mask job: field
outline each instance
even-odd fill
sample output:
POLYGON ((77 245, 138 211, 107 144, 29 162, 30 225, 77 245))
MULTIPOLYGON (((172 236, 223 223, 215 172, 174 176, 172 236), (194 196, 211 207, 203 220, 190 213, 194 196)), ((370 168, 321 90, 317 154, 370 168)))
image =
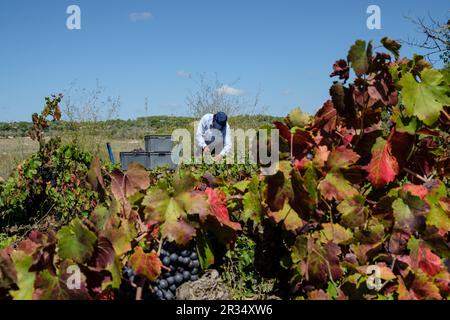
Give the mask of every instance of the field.
MULTIPOLYGON (((6 179, 17 165, 19 163, 26 159, 31 155, 39 150, 39 144, 28 137, 12 137, 10 138, 0 138, 0 177, 6 179)), ((144 140, 130 139, 114 139, 110 140, 105 137, 93 136, 87 136, 84 143, 79 146, 83 149, 97 155, 103 160, 105 161, 109 160, 106 145, 107 141, 111 144, 116 161, 119 161, 119 153, 123 151, 130 151, 136 149, 144 148, 144 140)))
MULTIPOLYGON (((51 123, 47 134, 49 137, 56 136, 62 137, 63 142, 68 143, 74 141, 83 150, 99 156, 103 160, 109 159, 106 147, 107 141, 111 144, 116 162, 118 162, 120 152, 144 148, 144 136, 150 134, 171 134, 174 129, 185 128, 193 132, 195 119, 188 117, 169 117, 159 116, 153 117, 139 118, 135 120, 114 120, 91 123, 51 123)), ((26 159, 38 150, 39 145, 27 135, 32 123, 24 122, 17 123, 0 123, 0 177, 6 179, 18 163, 26 159)), ((237 116, 231 119, 230 124, 233 128, 258 128, 263 125, 267 125, 281 118, 259 115, 237 116)))
POLYGON ((351 46, 346 59, 337 60, 332 67, 330 97, 313 117, 296 107, 283 119, 266 116, 237 116, 230 125, 244 129, 264 127, 280 136, 258 135, 252 142, 278 154, 274 173, 266 174, 264 155, 259 149, 258 162, 230 165, 219 160, 210 164, 181 165, 175 171, 164 167, 150 170, 132 163, 126 172, 107 161, 105 143, 110 140, 115 152, 142 147, 144 134, 167 133, 174 128, 192 127, 192 118, 153 118, 86 123, 61 122, 61 96, 48 96, 44 109, 34 119, 27 139, 27 124, 1 124, 6 138, 1 139, 2 175, 6 177, 0 184, 0 300, 74 300, 85 299, 112 300, 237 299, 334 300, 450 300, 450 71, 436 69, 421 56, 399 59, 400 43, 384 37, 376 51, 371 43, 359 39, 351 46))

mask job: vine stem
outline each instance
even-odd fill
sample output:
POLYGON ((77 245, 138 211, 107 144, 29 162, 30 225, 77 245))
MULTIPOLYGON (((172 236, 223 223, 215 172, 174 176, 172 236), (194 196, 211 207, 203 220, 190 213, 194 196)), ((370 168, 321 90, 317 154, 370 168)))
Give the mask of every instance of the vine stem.
POLYGON ((242 200, 243 198, 243 196, 241 195, 233 195, 235 196, 231 196, 227 197, 227 201, 234 200, 242 200))
POLYGON ((162 235, 159 241, 158 251, 157 252, 159 256, 162 248, 163 241, 163 238, 162 235))
POLYGON ((142 278, 139 282, 139 284, 137 286, 135 300, 142 300, 143 286, 144 288, 145 280, 143 279, 142 278))
POLYGON ((442 110, 442 112, 446 117, 449 122, 450 120, 450 115, 444 110, 442 110))
POLYGON ((413 175, 413 176, 422 181, 425 183, 429 182, 428 181, 428 180, 414 172, 406 168, 403 168, 403 170, 409 174, 413 175))
POLYGON ((146 232, 143 233, 139 236, 136 238, 135 239, 136 242, 138 242, 145 238, 146 237, 148 233, 146 232))

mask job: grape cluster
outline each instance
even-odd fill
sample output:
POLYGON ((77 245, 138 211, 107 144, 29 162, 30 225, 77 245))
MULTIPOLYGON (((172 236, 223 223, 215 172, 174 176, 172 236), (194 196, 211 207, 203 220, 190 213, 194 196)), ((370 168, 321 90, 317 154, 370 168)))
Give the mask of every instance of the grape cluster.
POLYGON ((42 167, 41 169, 40 167, 40 172, 39 172, 44 182, 51 182, 52 187, 56 187, 57 183, 57 176, 55 172, 55 171, 50 168, 46 167, 42 167))
POLYGON ((158 279, 154 288, 154 294, 158 300, 174 300, 176 296, 176 291, 179 286, 188 281, 195 281, 199 279, 200 265, 196 251, 194 246, 180 248, 170 244, 164 246, 160 253, 160 259, 165 267, 159 279, 158 279))
POLYGON ((125 266, 122 271, 122 276, 124 280, 121 284, 118 293, 118 299, 121 300, 134 300, 136 295, 136 290, 135 283, 138 282, 139 278, 135 273, 133 269, 127 266, 125 266))

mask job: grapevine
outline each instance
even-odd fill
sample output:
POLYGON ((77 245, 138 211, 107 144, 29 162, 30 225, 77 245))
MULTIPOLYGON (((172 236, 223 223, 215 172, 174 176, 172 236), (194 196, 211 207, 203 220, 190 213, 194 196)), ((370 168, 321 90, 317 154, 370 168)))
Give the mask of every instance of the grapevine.
POLYGON ((45 230, 31 230, 0 251, 0 299, 177 299, 177 289, 185 283, 197 281, 208 268, 217 268, 222 273, 227 257, 239 257, 233 251, 238 237, 252 239, 252 261, 241 264, 262 278, 273 280, 273 292, 284 299, 438 299, 448 299, 450 295, 450 200, 449 196, 450 152, 450 78, 448 73, 435 69, 420 56, 400 58, 400 44, 384 37, 381 50, 375 53, 373 44, 358 39, 350 49, 346 59, 339 59, 332 67, 330 97, 313 117, 296 108, 282 121, 276 121, 272 126, 280 132, 280 159, 277 172, 270 176, 260 175, 256 167, 248 165, 182 166, 174 172, 162 169, 147 172, 141 165, 133 164, 124 172, 80 151, 74 146, 63 146, 58 140, 45 141, 42 131, 46 126, 46 117, 52 114, 56 120, 60 117, 57 97, 48 100, 48 106, 41 116, 34 116, 32 136, 40 140, 40 152, 18 167, 10 179, 0 184, 0 208, 1 226, 13 234, 12 224, 28 225, 30 217, 39 218, 56 208, 52 215, 64 221, 45 230), (70 290, 67 283, 68 269, 75 266, 80 270, 81 287, 70 290), (380 286, 373 286, 373 269, 379 270, 380 286))

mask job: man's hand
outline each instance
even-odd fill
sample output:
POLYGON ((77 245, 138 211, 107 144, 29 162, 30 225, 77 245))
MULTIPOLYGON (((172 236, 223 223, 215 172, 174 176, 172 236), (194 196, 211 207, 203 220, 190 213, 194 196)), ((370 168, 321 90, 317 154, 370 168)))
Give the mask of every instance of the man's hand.
POLYGON ((215 162, 219 162, 223 160, 223 156, 219 154, 220 155, 215 156, 214 159, 215 162))
POLYGON ((210 150, 208 146, 207 145, 204 149, 203 147, 203 153, 206 154, 204 153, 210 154, 210 150))

